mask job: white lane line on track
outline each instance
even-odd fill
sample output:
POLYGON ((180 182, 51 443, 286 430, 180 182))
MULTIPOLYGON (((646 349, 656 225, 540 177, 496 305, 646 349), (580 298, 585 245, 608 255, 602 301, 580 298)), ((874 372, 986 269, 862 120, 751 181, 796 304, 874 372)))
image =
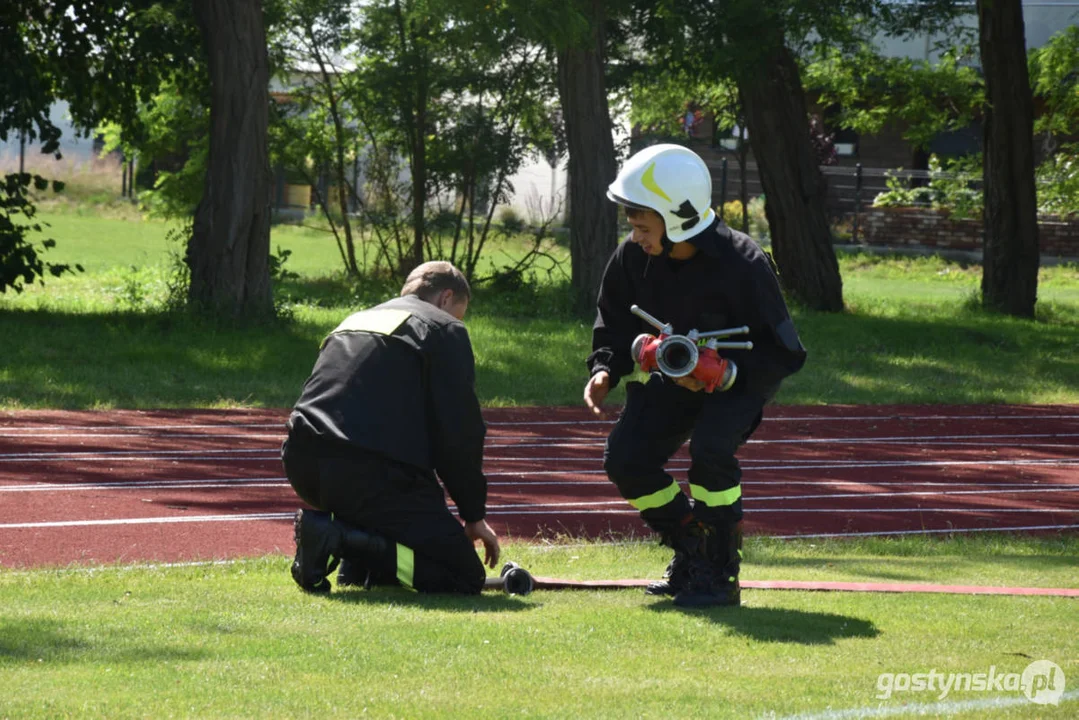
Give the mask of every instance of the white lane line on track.
POLYGON ((1018 532, 1079 529, 1079 524, 1062 524, 1058 525, 1042 525, 984 528, 960 528, 905 530, 836 533, 818 533, 810 534, 761 536, 773 539, 793 539, 859 537, 915 535, 928 534, 959 534, 971 532, 1018 532))
MULTIPOLYGON (((236 522, 293 520, 294 512, 125 518, 8 523, 0 523, 0 530, 37 529, 165 524, 178 524, 208 522, 236 522)), ((638 512, 621 501, 613 501, 609 503, 565 503, 488 507, 488 516, 540 515, 555 518, 566 515, 620 515, 637 516, 638 512), (594 508, 595 505, 616 505, 622 507, 608 507, 594 508)), ((940 508, 899 509, 893 508, 861 509, 834 508, 806 510, 789 508, 785 509, 754 509, 754 514, 759 515, 777 513, 837 514, 848 513, 894 513, 915 512, 925 514, 953 513, 987 515, 1006 513, 1021 514, 1074 514, 1067 511, 1046 509, 1030 510, 1003 509, 999 510, 940 508)), ((889 530, 864 534, 892 534, 889 530)), ((1079 525, 1056 526, 1059 527, 1079 527, 1079 525)))
MULTIPOLYGON (((797 416, 785 417, 766 415, 765 422, 854 422, 877 421, 928 421, 943 420, 947 421, 960 420, 964 421, 979 420, 1079 420, 1079 414, 1054 414, 996 415, 992 414, 972 415, 864 415, 834 416, 797 416)), ((488 426, 575 425, 613 424, 615 420, 612 418, 603 420, 520 421, 487 421, 488 426)))
POLYGON ((190 456, 200 453, 215 457, 221 455, 246 454, 261 453, 265 454, 272 451, 265 448, 255 449, 231 449, 215 450, 211 449, 187 450, 165 450, 157 451, 135 450, 110 450, 88 451, 11 453, 0 453, 0 462, 7 461, 18 461, 30 459, 37 460, 44 459, 48 460, 67 459, 77 460, 96 459, 113 459, 152 458, 166 456, 190 456))
POLYGON ((200 429, 216 429, 223 428, 228 429, 251 428, 282 428, 284 424, 284 420, 280 423, 235 423, 189 424, 138 425, 117 424, 96 426, 80 425, 54 425, 0 426, 0 437, 29 435, 33 437, 44 431, 72 431, 92 433, 97 430, 106 431, 130 430, 135 432, 146 431, 178 431, 200 429))
MULTIPOLYGON (((29 530, 33 529, 143 525, 167 525, 182 522, 238 522, 254 520, 291 520, 295 513, 255 513, 224 515, 195 515, 113 518, 94 520, 51 520, 36 522, 2 522, 0 530, 29 530)), ((760 507, 753 510, 753 515, 765 515, 778 513, 831 514, 890 514, 899 513, 989 515, 1011 514, 1050 515, 1074 515, 1076 511, 1055 510, 1051 508, 1037 508, 1033 510, 1018 510, 1014 508, 909 507, 879 507, 867 508, 821 507, 811 510, 795 507, 760 507)), ((603 501, 495 505, 488 507, 488 516, 521 515, 544 515, 556 518, 563 515, 628 515, 637 516, 638 512, 621 500, 603 501)), ((888 530, 862 534, 888 534, 888 530)))
MULTIPOLYGON (((947 444, 947 440, 975 441, 980 445, 992 446, 1001 444, 982 441, 997 440, 1079 438, 1079 433, 1037 433, 1033 434, 956 435, 864 437, 789 438, 748 440, 747 445, 775 445, 779 444, 810 445, 832 444, 839 445, 895 444, 900 443, 926 443, 947 444)), ((603 446, 605 442, 561 442, 557 443, 535 442, 488 444, 484 446, 489 449, 508 448, 525 448, 544 447, 571 448, 575 447, 584 448, 603 446)))
POLYGON ((892 492, 840 493, 811 495, 813 494, 765 496, 751 496, 750 499, 755 502, 764 501, 816 499, 862 498, 879 497, 911 497, 930 496, 934 497, 960 495, 989 495, 1060 492, 1079 492, 1079 486, 1065 485, 1063 486, 1032 486, 1015 489, 996 489, 982 488, 974 490, 955 490, 892 492))
POLYGON ((58 438, 122 438, 151 440, 165 438, 189 439, 193 438, 206 439, 231 439, 272 440, 283 441, 286 437, 285 433, 266 434, 236 433, 168 433, 155 432, 149 433, 142 432, 120 433, 80 433, 60 434, 50 433, 46 434, 32 433, 12 435, 0 432, 0 437, 25 438, 36 440, 58 438))
MULTIPOLYGON (((1058 420, 1079 421, 1079 414, 1059 413, 1055 414, 1032 414, 920 415, 867 415, 819 416, 813 415, 784 417, 768 415, 765 419, 767 423, 786 422, 855 422, 878 421, 975 421, 1058 420)), ((287 419, 284 414, 279 422, 247 423, 224 422, 214 423, 137 425, 118 423, 106 425, 53 424, 45 425, 0 425, 0 437, 18 433, 35 434, 44 431, 62 431, 66 430, 83 432, 128 430, 137 431, 166 431, 199 429, 282 428, 287 419)), ((616 421, 614 417, 607 419, 501 421, 487 420, 488 427, 611 425, 616 421)))
MULTIPOLYGON (((807 470, 834 470, 880 468, 951 467, 1069 467, 1079 464, 1079 458, 1058 458, 1052 459, 982 460, 900 461, 884 461, 868 462, 843 460, 837 461, 778 461, 768 460, 742 461, 747 472, 775 471, 792 472, 807 470), (778 464, 757 464, 770 462, 778 464)), ((123 456, 119 455, 74 457, 78 463, 97 462, 139 462, 149 460, 161 461, 178 459, 193 462, 213 461, 234 463, 265 462, 279 460, 278 456, 254 456, 249 454, 239 457, 215 454, 201 456, 183 455, 160 455, 149 457, 142 455, 123 456)), ((494 463, 505 462, 549 463, 556 462, 593 462, 594 458, 510 458, 486 457, 487 461, 494 463)), ((62 461, 66 458, 51 458, 15 459, 0 457, 0 462, 14 462, 29 463, 62 461)), ((666 469, 677 471, 684 467, 669 464, 666 469)), ((506 471, 504 475, 521 475, 527 472, 506 471)), ((565 470, 565 474, 589 471, 565 470)))
MULTIPOLYGON (((65 492, 150 489, 188 489, 234 487, 290 487, 285 477, 262 477, 256 478, 181 479, 140 480, 88 483, 53 483, 47 482, 19 485, 0 486, 0 492, 65 492)), ((770 486, 784 487, 791 485, 830 487, 856 486, 869 488, 890 487, 910 488, 915 487, 942 487, 954 490, 959 487, 977 488, 977 492, 991 493, 1004 490, 1027 489, 1033 491, 1044 489, 1079 490, 1079 483, 1006 482, 996 483, 985 483, 981 481, 885 481, 879 482, 859 480, 755 480, 750 478, 743 481, 743 488, 752 489, 770 486)), ((524 488, 554 486, 576 487, 581 486, 590 487, 595 486, 614 487, 609 480, 584 481, 574 480, 541 480, 520 482, 506 481, 489 481, 488 487, 524 488)), ((603 470, 572 471, 534 471, 486 473, 487 477, 508 477, 587 475, 605 475, 603 470)), ((675 469, 680 475, 685 468, 675 469)), ((679 479, 681 485, 686 481, 679 479)), ((853 495, 861 497, 864 493, 853 495)), ((876 493, 888 495, 892 493, 876 493)))
POLYGON ((204 522, 239 522, 248 521, 293 519, 294 512, 287 513, 270 513, 218 515, 177 516, 161 517, 123 518, 92 520, 81 520, 0 524, 0 530, 11 529, 40 529, 49 528, 132 525, 189 523, 204 522))

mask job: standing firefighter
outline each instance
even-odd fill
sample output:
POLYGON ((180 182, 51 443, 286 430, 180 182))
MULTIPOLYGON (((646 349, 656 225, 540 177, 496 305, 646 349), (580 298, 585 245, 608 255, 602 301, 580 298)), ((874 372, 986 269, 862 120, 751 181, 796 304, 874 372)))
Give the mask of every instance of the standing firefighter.
POLYGON ((340 559, 339 584, 400 584, 425 592, 480 593, 486 574, 473 544, 478 540, 484 545, 487 564, 494 568, 500 550, 497 537, 485 521, 487 484, 481 468, 485 430, 474 388, 474 357, 463 319, 470 297, 469 284, 457 268, 446 262, 428 262, 417 267, 407 278, 399 297, 347 317, 324 341, 317 361, 290 416, 282 457, 288 479, 300 498, 317 510, 301 509, 295 516, 296 555, 291 571, 294 579, 305 591, 330 591, 329 573, 340 559), (464 527, 448 510, 442 484, 454 500, 464 527))
MULTIPOLYGON (((695 338, 695 334, 746 325, 752 349, 709 351, 723 371, 724 383, 707 385, 693 374, 675 378, 656 370, 645 383, 628 382, 626 404, 607 440, 604 457, 605 471, 624 497, 675 554, 663 581, 649 585, 648 594, 673 596, 678 606, 738 605, 742 531, 741 471, 735 453, 761 422, 763 406, 776 394, 782 379, 803 367, 806 354, 785 305, 771 260, 751 238, 726 226, 711 209, 711 176, 704 162, 694 152, 677 145, 663 144, 647 148, 630 158, 608 190, 608 197, 623 207, 633 233, 612 254, 601 283, 589 365, 591 377, 584 390, 584 403, 598 414, 608 392, 645 357, 637 335, 653 330, 640 318, 640 311, 667 324, 669 332, 695 338), (690 439, 689 499, 664 468, 669 458, 690 439)), ((697 357, 692 343, 685 351, 697 357)))

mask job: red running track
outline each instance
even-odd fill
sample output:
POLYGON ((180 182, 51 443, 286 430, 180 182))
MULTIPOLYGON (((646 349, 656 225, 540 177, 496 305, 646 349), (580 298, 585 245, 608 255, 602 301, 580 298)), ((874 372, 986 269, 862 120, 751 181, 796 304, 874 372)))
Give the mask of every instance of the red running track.
MULTIPOLYGON (((287 410, 254 411, 144 411, 90 412, 30 411, 0 413, 0 566, 13 567, 146 561, 173 562, 215 560, 292 551, 291 516, 299 503, 284 477, 278 454, 287 410)), ((741 453, 747 533, 782 537, 801 536, 967 532, 1076 532, 1079 528, 1079 406, 776 406, 741 453)), ((528 540, 561 536, 598 538, 648 534, 646 528, 607 480, 602 469, 602 446, 615 415, 597 420, 581 407, 485 410, 489 427, 485 467, 490 483, 488 520, 503 537, 528 540)), ((668 467, 684 483, 689 457, 683 448, 668 467)))

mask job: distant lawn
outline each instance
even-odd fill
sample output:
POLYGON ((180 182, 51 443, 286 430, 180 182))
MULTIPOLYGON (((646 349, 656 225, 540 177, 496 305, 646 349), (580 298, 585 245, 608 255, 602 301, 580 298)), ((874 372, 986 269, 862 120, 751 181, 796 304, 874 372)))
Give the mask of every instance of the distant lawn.
MULTIPOLYGON (((273 556, 217 565, 68 568, 0 572, 0 671, 8 690, 0 696, 0 717, 486 717, 695 718, 962 716, 1074 718, 1079 704, 1074 678, 1079 676, 1074 598, 743 590, 743 608, 679 610, 666 599, 646 597, 640 590, 536 592, 523 598, 490 592, 480 597, 423 596, 397 588, 351 589, 317 597, 300 593, 288 575, 288 558, 273 556), (1034 706, 1019 689, 898 691, 882 696, 884 674, 1021 673, 1035 661, 1053 661, 1068 680, 1061 704, 1034 706)), ((745 580, 890 581, 1052 587, 1077 587, 1076 537, 1006 537, 823 542, 748 539, 745 580)), ((537 574, 576 578, 655 577, 669 556, 654 543, 554 545, 509 544, 504 552, 537 574)))
MULTIPOLYGON (((218 407, 291 405, 310 369, 322 337, 347 314, 393 294, 393 288, 345 281, 332 237, 319 230, 276 225, 271 246, 293 251, 285 267, 301 276, 278 284, 277 294, 292 320, 255 328, 226 328, 169 312, 163 307, 178 246, 165 241, 169 226, 162 222, 114 220, 56 213, 43 215, 59 245, 48 256, 53 261, 82 263, 88 271, 0 297, 0 337, 18 339, 0 344, 0 407, 218 407)), ((795 321, 811 356, 805 369, 787 382, 776 401, 788 404, 974 403, 1079 403, 1079 267, 1042 267, 1037 322, 986 315, 971 300, 980 283, 980 269, 936 259, 840 255, 840 261, 848 312, 833 315, 794 309, 795 321)), ((486 405, 579 405, 590 343, 591 320, 569 313, 565 280, 557 270, 515 289, 478 288, 467 319, 477 357, 477 388, 486 405)), ((495 246, 491 256, 496 267, 521 254, 521 244, 495 246)), ((610 402, 623 400, 619 387, 610 402)))

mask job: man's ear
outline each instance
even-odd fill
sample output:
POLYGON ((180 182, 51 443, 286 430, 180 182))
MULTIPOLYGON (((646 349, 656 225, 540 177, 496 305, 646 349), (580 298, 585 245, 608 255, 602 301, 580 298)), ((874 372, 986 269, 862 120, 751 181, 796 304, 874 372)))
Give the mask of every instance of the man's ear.
POLYGON ((445 310, 451 306, 454 300, 454 295, 453 290, 447 288, 440 292, 437 298, 436 306, 440 309, 445 310))

